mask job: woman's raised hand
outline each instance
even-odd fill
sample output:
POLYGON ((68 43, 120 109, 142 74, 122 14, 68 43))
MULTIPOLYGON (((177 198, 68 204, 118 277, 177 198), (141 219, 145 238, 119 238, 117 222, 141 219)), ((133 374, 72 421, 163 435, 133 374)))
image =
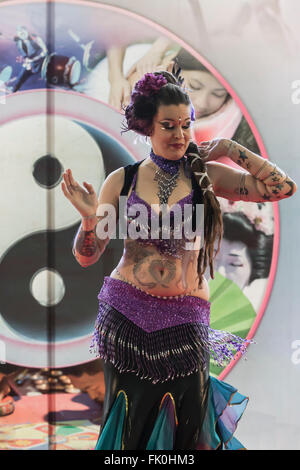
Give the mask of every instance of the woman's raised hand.
POLYGON ((83 216, 87 216, 95 214, 98 204, 98 199, 92 185, 85 182, 83 184, 86 189, 82 188, 78 182, 74 180, 71 170, 67 169, 63 174, 64 182, 61 183, 62 191, 66 197, 80 213, 83 216))
POLYGON ((221 157, 227 155, 229 143, 232 142, 228 139, 221 138, 217 138, 210 141, 203 141, 199 144, 198 149, 199 152, 205 163, 206 162, 216 160, 221 157))

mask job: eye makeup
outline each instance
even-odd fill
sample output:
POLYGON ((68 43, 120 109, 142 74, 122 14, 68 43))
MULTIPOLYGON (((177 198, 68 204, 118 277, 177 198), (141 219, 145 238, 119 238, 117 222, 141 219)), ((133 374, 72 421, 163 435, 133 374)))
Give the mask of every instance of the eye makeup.
MULTIPOLYGON (((159 125, 160 124, 164 127, 161 127, 161 129, 166 130, 173 130, 175 128, 174 124, 173 126, 171 125, 172 123, 168 121, 159 121, 159 125)), ((191 126, 192 121, 190 121, 181 127, 184 129, 189 129, 191 126)))

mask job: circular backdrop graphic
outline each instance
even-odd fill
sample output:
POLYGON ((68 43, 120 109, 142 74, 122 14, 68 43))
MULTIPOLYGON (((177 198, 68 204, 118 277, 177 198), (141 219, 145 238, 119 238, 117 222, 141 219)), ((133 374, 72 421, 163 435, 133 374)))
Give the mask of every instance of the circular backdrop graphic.
MULTIPOLYGON (((125 10, 100 3, 80 2, 52 2, 51 20, 49 24, 49 5, 45 2, 30 2, 3 2, 0 6, 2 25, 0 48, 1 103, 0 134, 4 151, 3 158, 2 212, 7 230, 0 235, 0 260, 1 292, 0 311, 1 333, 6 345, 7 362, 36 367, 48 366, 47 345, 52 341, 55 354, 56 367, 77 364, 91 360, 88 350, 90 336, 97 313, 97 297, 104 275, 109 275, 123 253, 120 241, 111 241, 100 262, 84 270, 76 262, 71 252, 72 241, 79 227, 78 214, 61 194, 60 183, 63 171, 70 166, 80 182, 87 180, 99 191, 106 176, 116 168, 148 156, 150 148, 145 141, 130 133, 120 135, 124 107, 135 82, 147 71, 166 70, 176 61, 181 68, 182 77, 195 109, 196 119, 192 136, 197 143, 219 137, 233 139, 253 151, 266 157, 261 139, 244 105, 218 71, 180 38, 147 19, 125 10), (49 332, 46 321, 54 317, 55 332, 49 332), (9 199, 17 211, 12 213, 7 204, 9 199)), ((216 260, 216 279, 209 279, 212 327, 222 329, 252 338, 265 310, 272 287, 277 263, 279 235, 279 219, 277 203, 236 203, 220 198, 225 231, 220 254, 216 260), (264 270, 259 265, 258 259, 264 259, 264 270)), ((223 378, 233 366, 233 362, 223 370, 211 364, 212 373, 223 378)), ((219 160, 234 167, 232 160, 219 160)))

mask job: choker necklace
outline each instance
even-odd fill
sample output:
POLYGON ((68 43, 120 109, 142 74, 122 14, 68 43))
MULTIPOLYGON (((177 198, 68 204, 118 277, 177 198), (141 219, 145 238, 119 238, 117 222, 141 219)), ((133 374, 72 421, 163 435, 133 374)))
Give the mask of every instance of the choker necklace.
POLYGON ((158 196, 160 204, 167 204, 169 196, 177 184, 177 179, 179 175, 179 167, 181 162, 185 163, 185 156, 184 156, 177 160, 169 160, 161 156, 155 154, 151 148, 150 156, 151 160, 159 167, 155 172, 154 181, 158 181, 158 196))
POLYGON ((153 150, 154 149, 151 149, 150 156, 151 160, 160 168, 167 173, 168 173, 173 176, 174 175, 178 172, 179 168, 181 162, 184 162, 185 158, 185 156, 184 156, 177 160, 170 160, 164 157, 155 154, 153 150))

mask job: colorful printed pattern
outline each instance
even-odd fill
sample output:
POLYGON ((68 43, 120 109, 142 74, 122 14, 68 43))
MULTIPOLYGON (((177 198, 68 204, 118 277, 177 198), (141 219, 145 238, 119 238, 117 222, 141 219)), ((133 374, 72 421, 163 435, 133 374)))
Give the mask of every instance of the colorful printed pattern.
POLYGON ((1 426, 0 437, 0 450, 50 450, 50 440, 49 433, 51 436, 51 445, 53 450, 93 450, 99 434, 99 425, 94 424, 87 420, 81 420, 79 421, 72 421, 60 422, 53 426, 44 423, 24 424, 1 426))

